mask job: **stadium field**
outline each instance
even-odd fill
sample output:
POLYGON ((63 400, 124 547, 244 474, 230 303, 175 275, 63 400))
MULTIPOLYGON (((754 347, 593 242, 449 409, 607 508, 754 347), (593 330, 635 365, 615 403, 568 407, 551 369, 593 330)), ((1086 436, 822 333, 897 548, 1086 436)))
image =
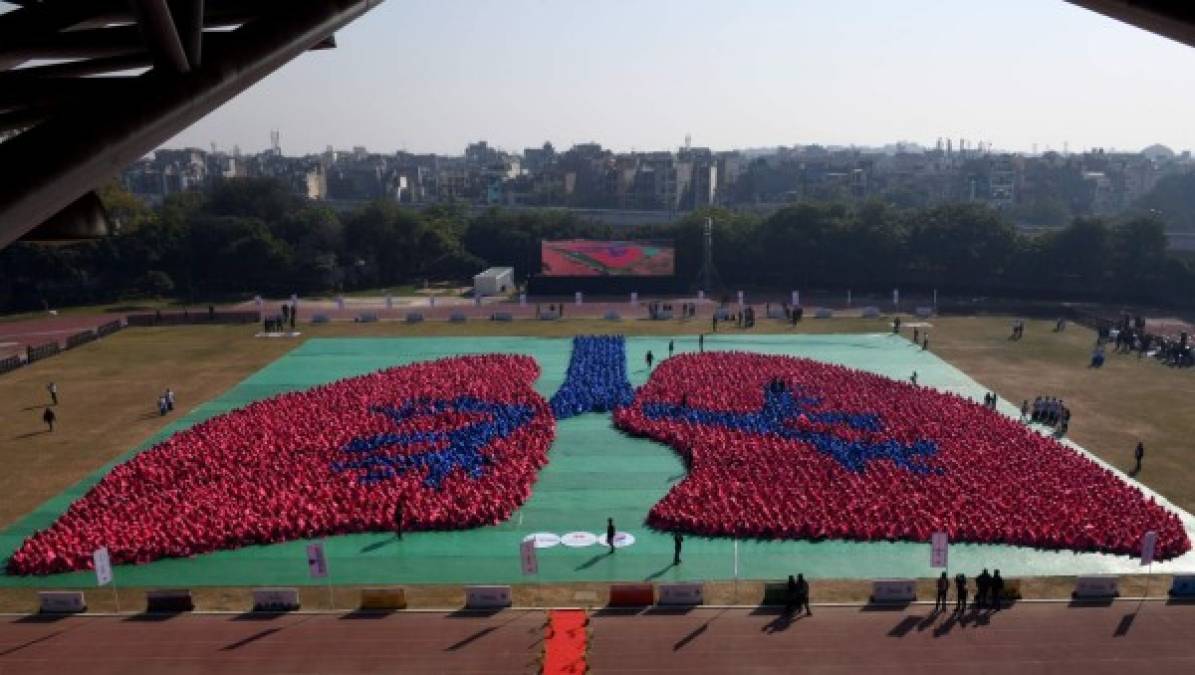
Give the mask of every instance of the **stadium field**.
MULTIPOLYGON (((326 541, 334 585, 540 582, 577 585, 618 580, 718 580, 779 578, 798 569, 815 579, 863 579, 884 576, 928 576, 928 545, 913 543, 758 541, 688 537, 683 566, 671 567, 671 538, 642 525, 647 511, 685 472, 671 448, 614 430, 608 415, 589 414, 559 422, 557 437, 529 501, 507 523, 468 531, 410 533, 400 544, 388 532, 340 536, 326 541), (600 547, 541 549, 539 576, 522 577, 518 563, 518 541, 532 532, 601 531, 607 516, 636 538, 634 544, 608 557, 600 547)), ((96 410, 129 407, 128 389, 173 386, 185 400, 195 389, 219 387, 241 370, 252 374, 158 430, 131 451, 142 450, 173 432, 258 399, 388 367, 456 354, 513 353, 532 355, 543 369, 535 388, 547 398, 559 387, 569 361, 569 340, 562 336, 475 335, 433 336, 428 333, 523 331, 582 333, 600 330, 630 333, 674 329, 675 335, 634 335, 628 338, 628 364, 633 385, 647 380, 642 355, 649 349, 662 356, 671 337, 680 352, 696 350, 695 324, 675 322, 625 322, 618 324, 579 321, 542 325, 321 326, 303 343, 249 339, 243 327, 133 330, 19 372, 22 377, 0 381, 0 390, 21 386, 21 401, 37 398, 37 369, 91 367, 91 377, 122 394, 109 399, 86 393, 96 410), (157 348, 170 343, 190 360, 171 377, 136 360, 136 345, 157 348), (377 337, 336 337, 351 332, 385 334, 377 337)), ((1073 428, 1078 441, 1104 438, 1091 449, 1122 468, 1128 463, 1131 447, 1112 447, 1105 432, 1088 430, 1087 407, 1099 407, 1102 390, 1122 387, 1125 378, 1144 390, 1184 375, 1147 362, 1113 360, 1103 372, 1087 372, 1084 360, 1090 333, 1073 327, 1060 335, 1032 323, 1026 340, 1016 344, 1004 340, 1004 321, 985 319, 935 319, 932 331, 935 348, 928 353, 882 330, 882 322, 855 320, 807 322, 798 333, 731 330, 706 339, 706 348, 802 356, 904 379, 915 369, 923 384, 977 399, 992 388, 1006 398, 1002 411, 1016 414, 1007 398, 1049 393, 1065 397, 1077 413, 1073 428), (964 372, 979 373, 986 387, 964 372), (855 332, 816 334, 810 330, 855 332)), ((301 541, 117 568, 118 583, 129 586, 199 586, 304 585, 324 583, 308 579, 301 541)), ((999 567, 1006 576, 1045 576, 1138 571, 1137 560, 1119 556, 1040 551, 1008 546, 955 545, 951 561, 962 568, 999 567)), ((4 515, 11 523, 0 537, 0 548, 7 556, 32 530, 45 526, 104 472, 96 465, 118 461, 122 451, 92 432, 91 451, 110 456, 74 458, 73 470, 95 461, 79 484, 44 495, 45 503, 4 515)), ((1172 453, 1161 441, 1170 431, 1161 423, 1145 437, 1153 452, 1141 477, 1182 506, 1190 495, 1168 492, 1161 474, 1172 453)), ((88 586, 89 572, 40 578, 2 577, 0 587, 88 586)), ((68 417, 57 432, 24 438, 24 449, 81 433, 68 417)), ((79 375, 43 374, 60 382, 64 413, 84 409, 68 395, 79 375)), ((1191 553, 1154 568, 1162 572, 1195 570, 1191 553)), ((26 500, 51 489, 52 482, 28 489, 26 500)), ((14 460, 17 442, 5 439, 2 452, 14 460)), ((155 416, 135 421, 143 428, 160 422, 155 416)), ((1119 433, 1142 433, 1138 425, 1119 433)), ((70 454, 71 447, 50 450, 70 454)))

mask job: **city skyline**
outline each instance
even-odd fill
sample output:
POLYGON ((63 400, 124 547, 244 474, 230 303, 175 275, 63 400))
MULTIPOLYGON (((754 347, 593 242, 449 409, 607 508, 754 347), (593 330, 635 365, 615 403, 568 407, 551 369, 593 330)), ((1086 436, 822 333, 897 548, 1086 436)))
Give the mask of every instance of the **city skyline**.
POLYGON ((599 10, 579 3, 440 3, 412 0, 385 4, 339 34, 337 50, 308 53, 170 141, 163 147, 239 146, 248 153, 268 147, 270 130, 280 130, 285 153, 301 154, 362 144, 376 151, 451 154, 479 138, 513 153, 549 140, 559 148, 594 140, 618 152, 680 147, 689 133, 695 146, 729 149, 815 144, 877 146, 906 139, 930 147, 939 136, 993 144, 994 149, 1025 153, 1098 147, 1134 152, 1158 142, 1178 151, 1195 147, 1195 132, 1184 121, 1195 108, 1195 96, 1180 75, 1195 66, 1195 50, 1061 1, 1048 3, 1019 0, 994 6, 926 0, 914 3, 852 2, 840 6, 755 0, 736 5, 732 14, 713 2, 608 3, 599 10))

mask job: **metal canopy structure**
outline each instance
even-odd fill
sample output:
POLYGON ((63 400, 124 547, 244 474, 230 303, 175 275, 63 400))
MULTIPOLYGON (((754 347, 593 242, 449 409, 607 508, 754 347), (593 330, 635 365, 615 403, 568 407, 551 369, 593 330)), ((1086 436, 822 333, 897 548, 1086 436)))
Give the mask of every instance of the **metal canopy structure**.
POLYGON ((1195 46, 1195 4, 1185 0, 1066 0, 1076 5, 1185 44, 1189 46, 1195 46))
POLYGON ((0 15, 0 140, 0 204, 0 249, 37 227, 147 153, 305 51, 335 46, 334 33, 384 0, 11 0, 18 8, 0 15))

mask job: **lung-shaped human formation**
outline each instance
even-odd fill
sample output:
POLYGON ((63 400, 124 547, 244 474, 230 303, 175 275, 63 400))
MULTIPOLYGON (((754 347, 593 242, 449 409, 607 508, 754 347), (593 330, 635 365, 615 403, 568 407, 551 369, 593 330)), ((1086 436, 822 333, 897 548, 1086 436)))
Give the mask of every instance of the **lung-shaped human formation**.
POLYGON ((1191 548, 1179 517, 1092 459, 1005 416, 959 396, 842 367, 791 357, 724 352, 681 355, 664 361, 629 406, 615 412, 618 427, 671 445, 686 461, 689 473, 649 513, 648 522, 656 528, 735 537, 928 541, 934 531, 946 531, 951 540, 1138 555, 1144 533, 1158 531, 1157 559, 1173 558, 1191 548))
POLYGON ((555 424, 548 403, 531 388, 540 371, 534 359, 524 356, 490 355, 453 358, 390 369, 256 402, 192 427, 116 467, 49 527, 29 537, 7 562, 11 574, 45 574, 89 568, 94 550, 106 545, 115 563, 142 562, 287 540, 393 528, 400 501, 404 529, 454 529, 495 524, 507 519, 528 497, 554 436, 555 424))

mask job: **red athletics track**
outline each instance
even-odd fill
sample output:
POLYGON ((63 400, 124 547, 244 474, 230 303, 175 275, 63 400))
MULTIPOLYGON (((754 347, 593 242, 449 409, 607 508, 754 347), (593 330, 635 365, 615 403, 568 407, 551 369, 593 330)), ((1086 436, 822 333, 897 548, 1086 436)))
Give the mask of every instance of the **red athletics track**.
MULTIPOLYGON (((1123 601, 1109 606, 1072 608, 1063 603, 1021 604, 985 619, 970 613, 961 624, 943 615, 928 621, 929 608, 921 605, 901 611, 864 611, 857 607, 815 608, 816 616, 786 623, 774 610, 696 608, 690 611, 650 610, 632 615, 597 610, 590 621, 588 662, 592 672, 757 673, 887 673, 1132 674, 1195 673, 1195 606, 1123 601)), ((347 673, 372 672, 437 673, 538 672, 545 612, 509 610, 490 615, 408 612, 354 620, 336 615, 290 615, 267 619, 246 619, 228 615, 186 615, 155 621, 123 617, 73 617, 51 622, 13 618, 0 619, 0 673, 347 673)))
POLYGON ((23 352, 27 346, 35 346, 55 341, 64 346, 67 338, 72 335, 120 318, 124 315, 104 314, 96 315, 77 315, 56 317, 48 316, 43 318, 4 322, 0 322, 0 358, 23 352))
POLYGON ((604 615, 599 610, 590 622, 588 663, 594 673, 894 673, 943 674, 1004 673, 1012 675, 1061 674, 1105 675, 1195 673, 1195 607, 1146 603, 1137 614, 1138 602, 1118 602, 1110 606, 1073 608, 1064 603, 1022 604, 984 619, 969 613, 962 624, 943 615, 929 621, 930 607, 918 605, 903 611, 864 611, 859 608, 814 608, 815 615, 786 622, 776 610, 699 609, 683 614, 604 615))
POLYGON ((509 610, 490 615, 410 612, 367 615, 287 615, 261 618, 230 615, 181 615, 158 620, 124 617, 74 617, 51 622, 6 618, 0 621, 0 674, 17 674, 214 673, 263 674, 280 673, 328 674, 349 673, 538 673, 546 612, 509 610))

